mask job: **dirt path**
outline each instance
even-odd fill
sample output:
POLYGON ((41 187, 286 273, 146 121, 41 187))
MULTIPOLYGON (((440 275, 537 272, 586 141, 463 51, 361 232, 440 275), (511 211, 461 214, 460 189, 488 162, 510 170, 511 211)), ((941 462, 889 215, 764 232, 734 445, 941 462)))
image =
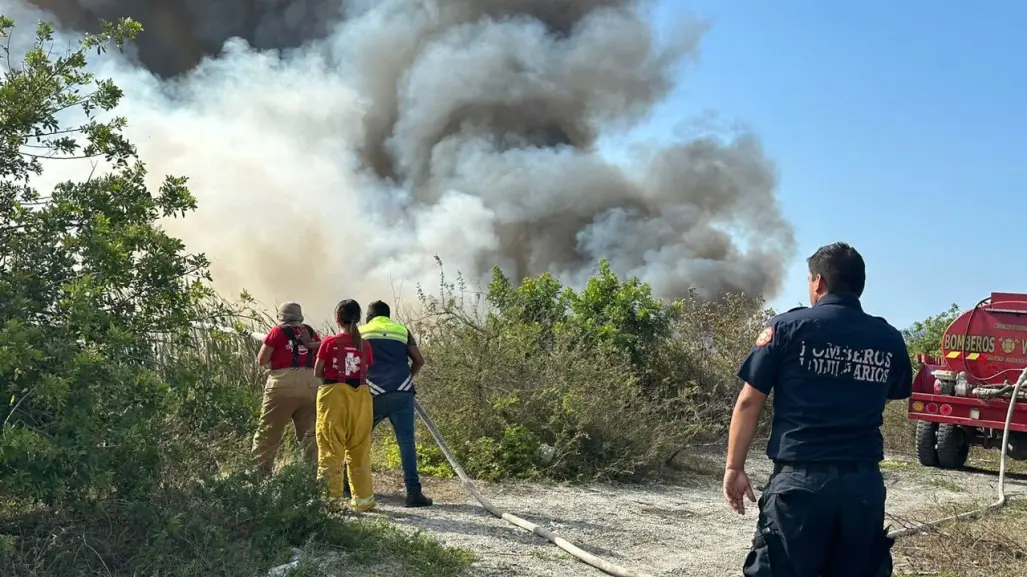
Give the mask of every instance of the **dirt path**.
MULTIPOLYGON (((551 530, 603 558, 654 577, 672 576, 709 577, 738 574, 750 543, 756 516, 755 510, 748 510, 743 518, 730 511, 721 501, 718 477, 706 475, 687 485, 638 487, 606 486, 577 487, 524 484, 481 485, 483 492, 501 508, 551 530)), ((428 531, 447 544, 468 548, 477 554, 476 576, 598 577, 604 574, 578 561, 546 541, 487 514, 454 480, 426 481, 425 491, 437 500, 435 508, 412 510, 401 508, 397 479, 388 476, 377 479, 382 514, 401 526, 428 531)), ((904 458, 894 457, 883 463, 889 492, 887 508, 893 527, 908 524, 910 515, 935 510, 940 517, 949 514, 953 505, 994 501, 997 487, 997 475, 986 471, 958 472, 922 468, 904 458)), ((755 483, 763 483, 771 473, 766 459, 754 458, 748 468, 755 483)), ((1027 494, 1027 479, 1021 476, 1007 480, 1007 494, 1027 494)), ((714 469, 720 460, 699 457, 707 471, 714 469)))

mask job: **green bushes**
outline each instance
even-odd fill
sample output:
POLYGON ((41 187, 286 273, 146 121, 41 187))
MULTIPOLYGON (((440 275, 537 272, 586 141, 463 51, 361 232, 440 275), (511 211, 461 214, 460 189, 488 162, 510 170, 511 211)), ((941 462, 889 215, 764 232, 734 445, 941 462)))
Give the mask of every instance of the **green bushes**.
MULTIPOLYGON (((101 122, 93 113, 114 108, 121 94, 117 87, 85 72, 85 51, 117 45, 141 29, 129 20, 104 28, 62 57, 51 44, 52 28, 43 23, 22 66, 7 72, 0 87, 0 299, 0 469, 0 574, 7 576, 151 575, 158 576, 255 576, 290 557, 290 548, 301 546, 369 565, 387 560, 401 574, 454 575, 468 565, 467 554, 378 525, 350 521, 328 509, 308 467, 288 468, 274 480, 261 480, 247 466, 249 438, 257 415, 259 371, 253 366, 254 343, 195 327, 195 321, 231 326, 239 315, 211 292, 205 257, 188 254, 179 240, 168 236, 156 223, 192 210, 196 206, 182 178, 168 177, 157 191, 148 190, 134 147, 121 136, 124 118, 101 122), (47 162, 84 157, 106 161, 110 171, 81 182, 64 182, 45 195, 32 184, 47 162), (56 116, 80 108, 87 117, 80 126, 60 125, 56 116)), ((14 33, 13 22, 0 15, 0 37, 14 33)), ((324 575, 319 566, 307 565, 306 575, 324 575)))
POLYGON ((467 552, 445 548, 423 536, 404 533, 387 524, 350 521, 328 509, 322 499, 323 489, 302 464, 285 467, 274 479, 265 480, 251 472, 242 471, 223 477, 191 478, 187 473, 162 477, 162 486, 144 500, 92 501, 73 510, 22 506, 9 500, 0 512, 0 574, 13 577, 31 576, 72 577, 89 574, 199 577, 211 575, 250 577, 266 574, 268 568, 288 561, 294 548, 305 550, 303 575, 321 577, 335 573, 332 564, 371 566, 387 563, 401 575, 460 575, 472 560, 467 552))
MULTIPOLYGON (((480 478, 639 479, 658 474, 676 454, 696 442, 723 442, 738 389, 737 367, 772 314, 759 300, 731 294, 714 303, 691 295, 668 304, 652 298, 649 287, 635 279, 621 280, 602 262, 595 276, 579 293, 564 287, 549 275, 526 279, 517 286, 497 270, 485 292, 470 290, 459 277, 455 283, 442 278, 437 294, 418 293, 425 315, 407 322, 419 336, 428 362, 418 381, 420 395, 469 473, 480 478)), ((911 356, 939 353, 942 332, 960 312, 956 305, 903 331, 911 356)), ((914 429, 906 417, 906 402, 892 402, 885 408, 883 434, 889 451, 910 452, 914 429)), ((763 434, 769 433, 770 402, 763 414, 763 434)))
MULTIPOLYGON (((180 242, 162 233, 155 220, 191 210, 194 203, 182 179, 169 177, 155 194, 143 185, 144 167, 134 159, 134 148, 118 135, 123 119, 101 124, 92 117, 94 109, 111 109, 121 95, 117 88, 84 72, 84 51, 136 33, 137 25, 106 26, 105 37, 90 37, 78 51, 51 61, 47 53, 52 30, 44 24, 39 27, 36 46, 26 57, 24 67, 8 73, 0 90, 0 109, 7 111, 0 122, 6 145, 0 163, 0 359, 0 395, 9 402, 0 443, 0 472, 5 496, 34 499, 50 505, 116 494, 131 498, 149 491, 162 463, 156 440, 164 437, 162 417, 185 403, 196 378, 176 363, 161 363, 157 351, 166 347, 184 348, 190 339, 189 322, 212 293, 204 283, 206 260, 184 252, 180 242), (82 183, 60 183, 49 196, 41 196, 31 183, 43 171, 41 157, 106 156, 114 170, 82 183), (59 127, 56 112, 81 105, 88 121, 80 127, 59 127), (140 474, 122 475, 128 465, 140 474)), ((0 20, 0 30, 6 37, 14 23, 0 20)))
POLYGON ((485 294, 470 293, 461 280, 450 284, 443 275, 438 296, 419 293, 425 315, 408 323, 419 337, 428 363, 419 378, 420 395, 470 474, 480 478, 639 479, 663 469, 672 457, 696 438, 722 439, 738 389, 735 368, 770 315, 759 300, 730 294, 719 302, 707 302, 694 295, 668 304, 652 297, 649 287, 636 279, 620 280, 603 261, 596 274, 580 292, 565 288, 548 274, 515 285, 497 269, 485 294))

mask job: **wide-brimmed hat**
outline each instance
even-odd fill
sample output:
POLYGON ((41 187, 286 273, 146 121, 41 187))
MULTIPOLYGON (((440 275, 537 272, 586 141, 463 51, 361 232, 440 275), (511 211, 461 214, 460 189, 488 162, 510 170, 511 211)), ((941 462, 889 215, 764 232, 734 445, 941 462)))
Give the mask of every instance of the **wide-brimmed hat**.
POLYGON ((278 310, 277 319, 284 324, 300 324, 303 322, 304 318, 300 304, 290 301, 281 304, 278 310))

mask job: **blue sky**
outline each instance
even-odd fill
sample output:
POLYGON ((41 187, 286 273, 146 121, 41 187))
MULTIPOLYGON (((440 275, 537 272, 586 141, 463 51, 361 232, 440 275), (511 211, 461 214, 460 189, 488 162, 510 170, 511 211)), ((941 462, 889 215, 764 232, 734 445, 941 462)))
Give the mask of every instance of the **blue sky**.
POLYGON ((806 301, 805 258, 821 245, 841 239, 850 242, 866 257, 868 280, 863 306, 901 328, 956 303, 968 308, 992 291, 1027 292, 1027 116, 1027 82, 1023 60, 1027 50, 1027 4, 991 1, 977 4, 927 2, 922 0, 851 2, 720 0, 664 0, 656 15, 663 22, 687 11, 712 20, 698 64, 683 69, 680 85, 635 136, 642 138, 672 138, 675 126, 711 109, 723 120, 744 122, 759 135, 781 174, 779 197, 784 214, 795 226, 799 249, 781 294, 771 304, 783 309, 806 301))

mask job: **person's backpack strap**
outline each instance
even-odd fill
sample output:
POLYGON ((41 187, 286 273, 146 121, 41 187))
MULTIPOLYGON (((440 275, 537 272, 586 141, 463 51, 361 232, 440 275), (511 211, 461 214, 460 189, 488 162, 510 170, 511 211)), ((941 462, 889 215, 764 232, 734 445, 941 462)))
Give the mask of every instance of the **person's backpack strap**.
POLYGON ((300 342, 296 335, 294 328, 287 325, 282 327, 282 329, 288 338, 292 352, 292 359, 291 368, 299 368, 299 359, 300 355, 299 350, 300 342))

